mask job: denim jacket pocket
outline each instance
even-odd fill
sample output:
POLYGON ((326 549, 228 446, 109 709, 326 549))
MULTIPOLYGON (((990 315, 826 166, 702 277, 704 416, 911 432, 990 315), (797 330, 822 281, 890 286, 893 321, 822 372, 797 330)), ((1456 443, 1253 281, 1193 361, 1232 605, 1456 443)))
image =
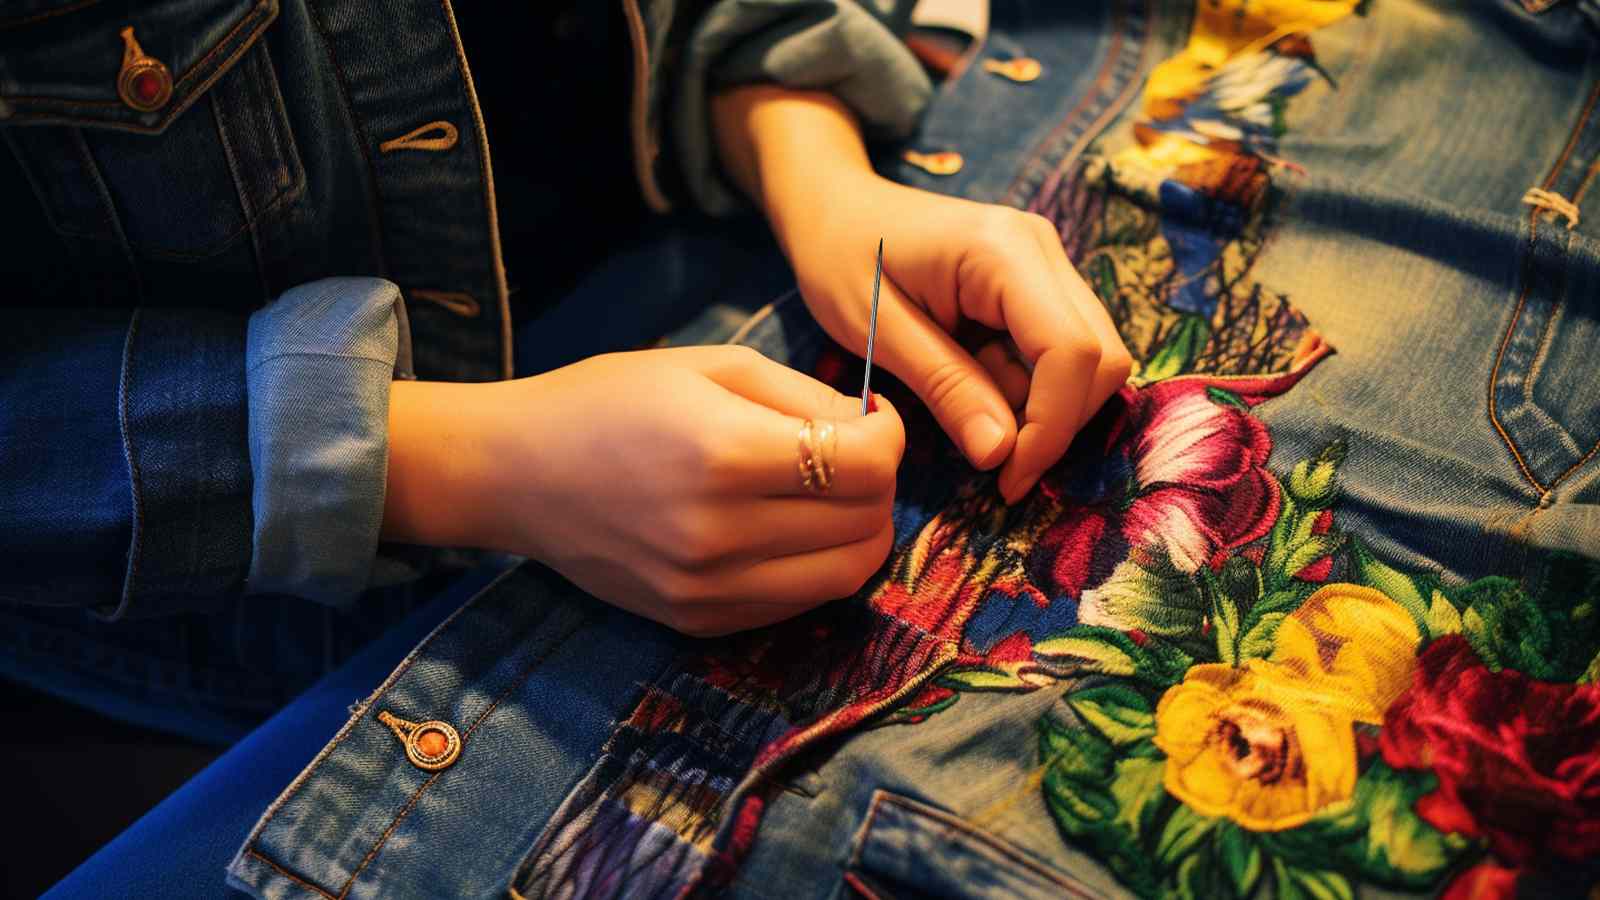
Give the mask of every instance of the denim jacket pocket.
POLYGON ((302 191, 306 180, 263 35, 278 15, 278 0, 236 0, 220 3, 168 2, 140 4, 36 3, 0 20, 0 133, 16 155, 54 227, 82 256, 185 261, 213 257, 302 191))
POLYGON ((1033 855, 942 809, 881 789, 874 792, 866 818, 856 836, 840 894, 846 900, 907 900, 930 897, 966 900, 1001 897, 1016 900, 1084 900, 1101 896, 1099 892, 1036 859, 1033 855))

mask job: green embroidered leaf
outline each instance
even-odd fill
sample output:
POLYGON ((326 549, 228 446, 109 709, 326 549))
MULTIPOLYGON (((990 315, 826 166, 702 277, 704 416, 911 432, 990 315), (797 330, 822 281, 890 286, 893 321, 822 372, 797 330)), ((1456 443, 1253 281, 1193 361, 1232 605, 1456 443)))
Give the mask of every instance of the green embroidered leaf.
POLYGON ((1212 832, 1216 857, 1224 874, 1228 877, 1234 896, 1247 897, 1253 892, 1263 870, 1261 848, 1252 835, 1230 822, 1223 822, 1212 832))
POLYGON ((1138 379, 1140 383, 1147 384, 1181 374, 1191 369, 1193 361, 1210 336, 1209 325, 1203 317, 1195 314, 1184 314, 1176 321, 1159 349, 1151 355, 1139 372, 1138 379))
POLYGON ((1110 773, 1114 754, 1111 745, 1089 730, 1071 726, 1047 716, 1039 722, 1041 764, 1059 775, 1081 777, 1093 783, 1103 785, 1110 773))
POLYGON ((1240 639, 1238 656, 1241 662, 1245 660, 1270 657, 1275 647, 1276 632, 1280 623, 1287 617, 1287 613, 1273 612, 1265 615, 1240 639))
MULTIPOLYGON (((1293 540, 1297 526, 1302 518, 1299 508, 1287 486, 1283 484, 1280 492, 1281 504, 1279 514, 1269 533, 1267 548, 1263 562, 1263 582, 1270 581, 1269 574, 1275 574, 1282 566, 1276 562, 1286 555, 1293 540)), ((1273 589, 1269 583, 1268 590, 1273 589)))
POLYGON ((1202 848, 1200 852, 1193 853, 1182 860, 1176 873, 1176 890, 1173 895, 1184 900, 1211 900, 1225 895, 1228 889, 1227 877, 1211 853, 1202 848))
POLYGON ((954 670, 943 674, 936 680, 943 686, 962 691, 983 691, 1031 689, 1035 687, 1016 675, 996 669, 984 668, 971 668, 954 670))
POLYGON ((1171 869, 1205 840, 1221 819, 1201 816, 1186 805, 1180 804, 1168 819, 1156 845, 1156 860, 1163 868, 1171 869))
POLYGON ((1352 539, 1350 543, 1352 554, 1352 561, 1358 582, 1376 589, 1393 600, 1411 614, 1418 625, 1426 627, 1429 617, 1430 605, 1414 580, 1408 576, 1378 560, 1359 540, 1352 539))
POLYGON ((1163 780, 1166 763, 1165 757, 1151 743, 1148 748, 1140 747, 1140 752, 1120 759, 1115 765, 1115 774, 1109 788, 1119 807, 1117 824, 1126 829, 1131 842, 1137 842, 1152 829, 1152 825, 1166 796, 1163 780))
POLYGON ((1452 593, 1457 606, 1464 607, 1462 632, 1491 669, 1510 668, 1542 680, 1571 682, 1585 674, 1600 642, 1600 617, 1594 604, 1600 599, 1600 566, 1581 558, 1559 555, 1549 562, 1533 583, 1538 593, 1530 594, 1517 582, 1503 578, 1484 578, 1452 593))
POLYGON ((1587 667, 1581 676, 1577 679, 1577 683, 1587 685, 1597 683, 1600 679, 1600 653, 1597 654, 1587 667))
POLYGON ((1423 628, 1429 637, 1436 638, 1451 634, 1459 634, 1464 630, 1462 616, 1453 603, 1440 590, 1434 589, 1423 628))
POLYGON ((1114 745, 1120 747, 1148 739, 1155 734, 1155 713, 1147 699, 1138 692, 1124 685, 1113 683, 1075 690, 1066 695, 1065 701, 1085 723, 1114 745))
POLYGON ((897 709, 885 719, 885 723, 919 722, 952 706, 959 698, 959 694, 953 694, 926 706, 897 709))
POLYGON ((1490 632, 1490 627, 1478 609, 1469 607, 1462 616, 1462 632, 1485 665, 1492 671, 1499 672, 1504 666, 1497 651, 1496 642, 1490 632))
POLYGON ((1249 407, 1238 394, 1219 387, 1209 386, 1206 390, 1207 397, 1213 402, 1220 405, 1233 407, 1241 411, 1249 412, 1249 407))
POLYGON ((1219 662, 1229 665, 1236 665, 1238 660, 1238 648, 1237 643, 1240 636, 1240 621, 1238 610, 1232 600, 1220 591, 1213 593, 1212 623, 1219 662))
POLYGON ((1304 582, 1292 582, 1287 586, 1266 595, 1251 611, 1247 620, 1252 624, 1274 614, 1288 614, 1297 610, 1317 587, 1304 582))
POLYGON ((1261 598, 1262 584, 1259 570, 1249 559, 1241 555, 1234 555, 1227 559, 1217 577, 1218 582, 1223 592, 1241 609, 1249 609, 1261 598))
POLYGON ((1143 646, 1127 634, 1117 629, 1099 626, 1079 625, 1060 635, 1034 644, 1034 658, 1058 675, 1080 675, 1094 672, 1134 678, 1150 686, 1163 689, 1179 682, 1195 660, 1179 649, 1163 642, 1147 638, 1143 646))
POLYGON ((1044 802, 1063 837, 1074 843, 1082 844, 1138 895, 1152 898, 1159 895, 1159 880, 1139 843, 1140 830, 1134 826, 1150 816, 1146 810, 1163 802, 1165 795, 1160 786, 1161 762, 1140 754, 1119 759, 1112 769, 1110 747, 1085 729, 1069 727, 1048 717, 1040 721, 1040 749, 1044 771, 1042 785, 1044 802), (1103 752, 1088 751, 1085 744, 1101 746, 1103 752))
POLYGON ((1344 542, 1344 535, 1338 531, 1320 535, 1311 535, 1291 549, 1286 555, 1281 565, 1281 577, 1286 580, 1292 577, 1306 567, 1320 559, 1337 551, 1344 542))
POLYGON ((1331 530, 1324 534, 1313 534, 1320 511, 1295 502, 1285 484, 1282 495, 1282 510, 1269 535, 1268 546, 1262 565, 1263 589, 1265 593, 1275 592, 1292 584, 1294 576, 1311 563, 1338 550, 1344 540, 1343 533, 1331 530))
POLYGON ((1313 859, 1359 875, 1364 880, 1393 887, 1418 890, 1433 887, 1473 846, 1459 835, 1442 833, 1422 820, 1415 812, 1416 802, 1436 787, 1436 777, 1425 771, 1395 771, 1380 760, 1375 760, 1358 781, 1352 798, 1299 828, 1262 837, 1266 846, 1275 856, 1290 859, 1313 859))
POLYGON ((1318 510, 1329 508, 1337 498, 1337 469, 1347 455, 1347 444, 1340 438, 1322 450, 1316 458, 1302 461, 1295 465, 1285 486, 1298 503, 1308 508, 1318 510))
MULTIPOLYGON (((1098 633, 1113 631, 1090 626, 1095 633, 1083 634, 1070 633, 1041 641, 1034 645, 1035 658, 1059 667, 1069 667, 1080 672, 1094 672, 1117 676, 1132 676, 1138 668, 1133 653, 1124 648, 1121 641, 1114 641, 1098 633)), ((1119 637, 1127 637, 1119 632, 1112 632, 1119 637)), ((1073 631, 1088 631, 1085 627, 1073 631)))
POLYGON ((1112 627, 1121 631, 1137 630, 1151 636, 1159 636, 1179 644, 1197 655, 1210 656, 1211 639, 1208 634, 1202 639, 1204 619, 1210 614, 1210 599, 1203 593, 1196 577, 1178 570, 1165 560, 1145 565, 1131 558, 1118 564, 1107 579, 1097 587, 1082 593, 1078 614, 1080 623, 1112 627))
POLYGON ((1273 860, 1276 879, 1276 900, 1353 900, 1354 892, 1349 882, 1343 875, 1331 871, 1302 869, 1290 866, 1277 857, 1273 860))

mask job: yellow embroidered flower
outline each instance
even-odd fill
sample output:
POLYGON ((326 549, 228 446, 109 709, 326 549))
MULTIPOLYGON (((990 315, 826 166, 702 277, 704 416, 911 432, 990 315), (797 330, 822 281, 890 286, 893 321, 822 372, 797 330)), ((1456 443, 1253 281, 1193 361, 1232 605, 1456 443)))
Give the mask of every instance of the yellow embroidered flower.
POLYGON ((1156 745, 1169 756, 1163 780, 1167 791, 1202 815, 1227 817, 1253 831, 1277 831, 1301 825, 1326 806, 1350 797, 1357 777, 1352 717, 1336 708, 1301 703, 1294 677, 1272 662, 1252 659, 1243 670, 1223 664, 1204 664, 1190 669, 1183 682, 1167 691, 1158 704, 1156 745))
POLYGON ((1409 686, 1416 663, 1416 651, 1421 635, 1411 614, 1378 590, 1358 585, 1337 583, 1321 587, 1278 627, 1272 660, 1302 681, 1311 701, 1344 708, 1355 721, 1381 725, 1385 709, 1409 686))
POLYGON ((1409 685, 1420 635, 1410 614, 1382 593, 1359 585, 1329 584, 1318 590, 1294 613, 1280 622, 1271 660, 1250 659, 1242 669, 1215 663, 1191 667, 1182 683, 1168 690, 1158 705, 1156 745, 1169 757, 1163 777, 1167 791, 1203 815, 1224 816, 1253 831, 1272 831, 1298 827, 1327 806, 1350 798, 1357 776, 1354 722, 1381 722, 1384 710, 1409 685))

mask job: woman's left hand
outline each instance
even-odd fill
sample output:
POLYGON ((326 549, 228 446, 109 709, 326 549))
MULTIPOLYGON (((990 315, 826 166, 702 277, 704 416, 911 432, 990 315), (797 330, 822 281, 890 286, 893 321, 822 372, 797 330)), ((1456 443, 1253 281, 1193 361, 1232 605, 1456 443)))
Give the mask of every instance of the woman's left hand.
POLYGON ((838 182, 786 231, 786 243, 808 308, 831 337, 859 355, 865 352, 877 240, 885 240, 876 360, 904 381, 923 401, 974 466, 984 470, 1000 465, 999 487, 1007 502, 1016 502, 1062 456, 1076 433, 1127 380, 1132 362, 1106 310, 1068 260, 1055 227, 1043 217, 1006 207, 971 202, 898 185, 867 171, 838 182))
POLYGON ((905 382, 923 401, 972 463, 983 470, 1000 466, 999 485, 1006 502, 1016 502, 1062 457, 1078 430, 1127 379, 1132 361, 1105 309, 1070 263, 1054 226, 1041 216, 912 189, 884 179, 872 170, 855 117, 828 93, 754 85, 732 89, 712 101, 718 146, 725 172, 762 208, 796 272, 807 307, 829 335, 856 354, 865 354, 876 248, 884 240, 884 266, 875 359, 905 382))

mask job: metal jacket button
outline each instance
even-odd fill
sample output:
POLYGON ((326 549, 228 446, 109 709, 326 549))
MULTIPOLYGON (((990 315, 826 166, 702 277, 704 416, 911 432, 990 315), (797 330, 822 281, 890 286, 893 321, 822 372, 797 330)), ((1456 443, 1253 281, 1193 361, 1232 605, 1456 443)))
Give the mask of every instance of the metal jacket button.
POLYGON ((457 730, 448 723, 437 720, 414 723, 398 717, 385 710, 378 714, 377 719, 388 727, 402 742, 408 759, 414 766, 427 771, 439 771, 447 768, 455 762, 461 750, 461 741, 457 730))
POLYGON ((130 25, 122 29, 120 33, 125 45, 123 60, 117 83, 119 96, 128 107, 141 112, 152 112, 160 109, 167 104, 173 94, 173 83, 169 70, 162 62, 145 54, 134 35, 130 25))

